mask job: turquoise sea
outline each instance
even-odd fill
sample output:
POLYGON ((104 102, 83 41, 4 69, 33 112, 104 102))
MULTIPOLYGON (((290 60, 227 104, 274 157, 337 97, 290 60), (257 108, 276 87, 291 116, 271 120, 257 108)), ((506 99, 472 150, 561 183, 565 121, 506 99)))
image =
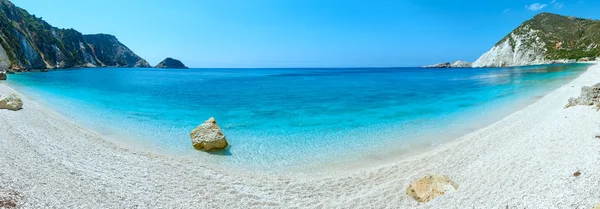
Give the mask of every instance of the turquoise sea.
POLYGON ((508 68, 444 69, 398 68, 270 69, 150 69, 108 68, 60 70, 45 73, 33 72, 10 75, 8 84, 77 123, 117 140, 127 138, 128 143, 139 144, 169 154, 190 156, 224 166, 228 165, 275 169, 301 165, 325 165, 338 162, 355 161, 392 152, 413 151, 420 148, 442 143, 492 123, 529 104, 581 74, 590 65, 570 64, 508 68), (192 149, 189 132, 212 115, 216 118, 231 145, 228 151, 215 154, 209 154, 192 149))

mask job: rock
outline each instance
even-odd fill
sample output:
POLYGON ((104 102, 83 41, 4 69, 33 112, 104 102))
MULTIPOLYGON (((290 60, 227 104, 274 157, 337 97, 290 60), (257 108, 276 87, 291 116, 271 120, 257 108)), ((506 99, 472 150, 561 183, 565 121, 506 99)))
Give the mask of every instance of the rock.
POLYGON ((24 196, 19 192, 15 190, 10 189, 8 190, 4 190, 0 191, 0 208, 16 208, 21 206, 24 202, 24 196))
POLYGON ((577 177, 581 175, 581 172, 580 171, 576 171, 573 175, 575 177, 577 177))
POLYGON ((451 63, 447 62, 445 63, 440 63, 432 65, 423 66, 422 68, 449 68, 451 65, 451 63))
POLYGON ((585 57, 581 58, 577 61, 580 62, 588 62, 593 60, 593 58, 588 57, 585 57))
POLYGON ((4 71, 10 68, 11 64, 10 60, 5 49, 0 44, 0 71, 4 71))
POLYGON ((472 63, 459 60, 458 60, 454 62, 453 62, 450 67, 455 68, 470 68, 472 67, 472 63))
POLYGON ((0 80, 7 80, 7 73, 3 71, 0 71, 0 80))
POLYGON ((8 96, 0 99, 0 109, 7 109, 11 110, 16 111, 22 108, 23 104, 23 103, 21 99, 18 95, 14 93, 10 93, 8 96))
POLYGON ((228 143, 224 135, 213 117, 212 117, 197 127, 192 131, 190 135, 194 148, 205 151, 212 151, 221 150, 227 148, 228 143))
POLYGON ((472 67, 472 63, 459 60, 456 61, 452 63, 447 62, 445 63, 440 63, 432 65, 423 66, 422 68, 470 68, 472 67))
POLYGON ((438 196, 443 195, 448 192, 454 191, 458 188, 457 184, 453 182, 445 176, 441 175, 428 175, 415 182, 411 183, 407 188, 406 193, 417 201, 422 202, 427 202, 433 199, 438 196))
POLYGON ((600 83, 599 83, 589 87, 591 86, 583 86, 581 90, 581 94, 578 98, 573 98, 573 97, 568 100, 568 104, 564 107, 566 108, 579 105, 583 105, 590 106, 596 104, 596 105, 600 105, 599 98, 600 100, 600 83))
POLYGON ((164 60, 157 65, 156 64, 156 68, 162 68, 181 69, 188 69, 181 61, 169 57, 164 60))

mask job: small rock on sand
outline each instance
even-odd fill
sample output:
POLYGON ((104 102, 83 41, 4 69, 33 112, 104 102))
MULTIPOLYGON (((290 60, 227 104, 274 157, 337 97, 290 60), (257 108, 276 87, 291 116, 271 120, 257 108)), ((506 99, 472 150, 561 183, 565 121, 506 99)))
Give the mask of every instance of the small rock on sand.
POLYGON ((428 175, 415 182, 411 183, 408 187, 406 191, 407 194, 412 197, 416 200, 420 202, 427 202, 433 199, 438 196, 443 195, 447 192, 455 191, 458 187, 457 184, 452 181, 444 175, 428 175))
POLYGON ((19 207, 23 204, 24 200, 24 196, 19 192, 15 190, 10 189, 5 191, 0 191, 0 208, 15 208, 19 207))
POLYGON ((5 71, 0 71, 0 80, 7 80, 7 76, 5 71))
POLYGON ((13 93, 9 93, 8 96, 5 97, 0 99, 0 109, 7 109, 11 110, 16 111, 22 108, 23 104, 23 103, 21 99, 17 94, 13 93))
POLYGON ((193 130, 190 135, 194 148, 205 151, 215 151, 227 148, 228 143, 225 137, 220 128, 217 124, 215 119, 212 117, 206 121, 193 130))

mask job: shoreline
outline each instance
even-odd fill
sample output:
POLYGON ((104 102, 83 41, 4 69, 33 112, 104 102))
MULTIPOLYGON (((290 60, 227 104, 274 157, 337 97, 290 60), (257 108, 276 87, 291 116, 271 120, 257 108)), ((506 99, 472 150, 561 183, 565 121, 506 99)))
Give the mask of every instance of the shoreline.
MULTIPOLYGON (((115 114, 109 117, 109 112, 103 117, 100 111, 94 109, 93 105, 78 103, 77 99, 70 101, 68 97, 63 100, 59 90, 51 91, 42 90, 43 85, 35 88, 20 82, 17 76, 7 82, 10 86, 48 109, 53 110, 70 122, 93 131, 115 143, 140 151, 145 151, 177 157, 185 157, 195 160, 206 162, 218 167, 242 170, 248 173, 270 173, 275 174, 305 172, 303 173, 338 171, 368 167, 372 164, 400 160, 409 156, 430 150, 432 146, 438 146, 494 123, 536 101, 541 97, 575 78, 589 67, 589 65, 572 65, 578 69, 576 73, 559 82, 553 81, 553 85, 535 87, 539 90, 521 94, 527 96, 511 96, 483 105, 479 104, 469 112, 455 113, 437 119, 437 126, 430 126, 430 131, 426 130, 406 129, 404 125, 365 129, 354 131, 356 135, 368 132, 377 133, 368 138, 368 146, 352 146, 344 144, 332 144, 319 150, 296 151, 297 158, 294 154, 288 154, 280 160, 270 156, 279 155, 269 150, 261 150, 260 154, 254 154, 257 150, 247 149, 259 144, 250 144, 242 142, 233 143, 234 148, 224 154, 232 156, 211 155, 192 149, 189 145, 189 137, 185 128, 170 132, 182 134, 171 134, 172 142, 167 138, 154 138, 153 136, 162 136, 155 133, 169 132, 155 127, 143 130, 152 126, 130 126, 134 120, 124 123, 118 121, 126 121, 130 118, 125 114, 115 114), (266 155, 271 160, 264 160, 261 155, 266 155), (145 134, 146 131, 153 131, 154 134, 145 134), (413 134, 408 134, 411 130, 418 131, 413 134), (89 108, 89 111, 77 111, 89 108), (241 152, 240 145, 244 145, 241 152), (123 126, 114 126, 118 124, 123 126)), ((253 141, 242 137, 231 137, 235 141, 253 141)), ((62 76, 68 76, 66 72, 62 76)))
MULTIPOLYGON (((290 175, 251 175, 233 170, 216 168, 205 163, 188 159, 160 155, 122 147, 94 132, 76 125, 43 106, 24 97, 24 109, 16 112, 0 110, 0 131, 4 136, 0 161, 7 162, 0 166, 0 196, 5 189, 18 190, 24 197, 24 207, 192 207, 200 205, 211 207, 429 207, 437 208, 526 206, 533 207, 592 207, 600 201, 600 193, 595 186, 600 179, 600 141, 593 136, 600 133, 600 116, 590 107, 579 106, 563 109, 569 97, 578 96, 582 85, 592 85, 600 81, 600 64, 590 67, 576 79, 548 94, 534 103, 490 125, 427 151, 405 159, 342 172, 290 175), (444 174, 459 184, 458 191, 435 199, 428 203, 418 203, 403 193, 411 181, 430 173, 444 174), (574 171, 581 171, 582 176, 572 177, 574 171)), ((4 95, 14 89, 0 83, 0 94, 4 95)))

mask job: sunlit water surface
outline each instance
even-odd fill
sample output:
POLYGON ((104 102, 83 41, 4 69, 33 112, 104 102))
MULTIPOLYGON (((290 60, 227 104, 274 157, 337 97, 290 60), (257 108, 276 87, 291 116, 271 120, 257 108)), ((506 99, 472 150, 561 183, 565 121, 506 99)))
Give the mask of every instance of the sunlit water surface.
POLYGON ((80 124, 117 140, 122 138, 135 139, 129 143, 136 143, 175 155, 186 155, 226 166, 230 165, 274 169, 303 165, 317 166, 360 160, 396 150, 410 151, 425 146, 441 143, 492 123, 532 102, 581 74, 590 65, 572 64, 513 68, 442 69, 400 68, 300 69, 191 69, 187 70, 110 68, 62 70, 45 73, 21 73, 9 76, 9 82, 13 87, 80 124), (190 131, 212 115, 216 118, 231 145, 227 152, 211 154, 193 150, 189 136, 190 131))

